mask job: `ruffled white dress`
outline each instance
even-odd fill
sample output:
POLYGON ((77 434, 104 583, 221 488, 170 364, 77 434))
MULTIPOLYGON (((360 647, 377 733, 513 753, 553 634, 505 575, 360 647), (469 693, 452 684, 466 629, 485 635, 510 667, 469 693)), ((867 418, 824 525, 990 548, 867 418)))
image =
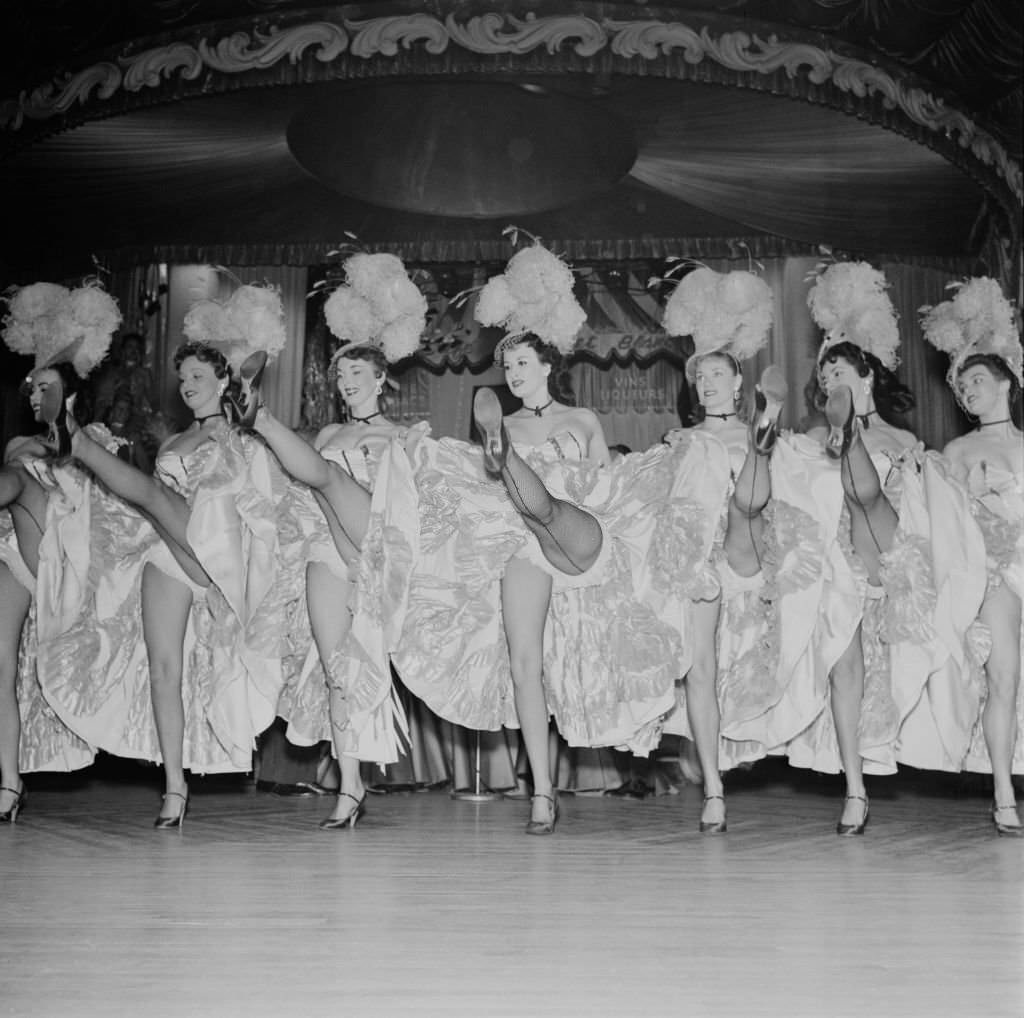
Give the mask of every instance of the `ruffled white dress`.
MULTIPOLYGON (((972 513, 984 539, 987 592, 1004 583, 1020 599, 1024 598, 1024 479, 1004 470, 991 467, 984 469, 979 466, 968 477, 972 513)), ((991 773, 992 769, 984 739, 981 718, 987 696, 987 684, 983 669, 991 647, 991 636, 986 626, 978 620, 971 628, 968 641, 968 650, 974 689, 977 693, 975 712, 970 725, 969 744, 963 766, 968 771, 991 773)), ((1015 774, 1024 774, 1024 681, 1017 689, 1015 739, 1011 770, 1015 774)), ((1020 660, 1024 660, 1024 623, 1020 631, 1020 660)))
POLYGON ((597 561, 581 576, 568 576, 551 566, 510 502, 503 484, 486 477, 479 448, 451 439, 420 441, 411 460, 394 444, 382 462, 375 495, 382 494, 369 536, 371 576, 361 575, 360 608, 378 619, 405 684, 441 717, 472 729, 518 728, 501 606, 501 579, 510 558, 522 556, 553 577, 553 586, 544 639, 544 687, 550 712, 570 746, 625 746, 644 754, 657 745, 666 715, 676 706, 676 681, 688 670, 692 646, 686 638, 687 600, 717 591, 717 578, 708 561, 716 519, 697 480, 722 467, 715 447, 696 434, 672 448, 661 446, 625 457, 609 467, 571 458, 572 443, 555 438, 538 447, 517 449, 554 495, 584 507, 601 525, 604 540, 597 561))
MULTIPOLYGON (((899 521, 891 549, 882 556, 880 587, 869 586, 866 571, 851 546, 849 514, 844 502, 839 463, 826 458, 817 442, 800 435, 778 442, 773 463, 773 498, 815 522, 804 538, 815 548, 813 556, 801 556, 801 572, 811 566, 813 577, 780 599, 780 673, 787 676, 786 697, 790 723, 801 724, 800 732, 788 741, 786 749, 791 764, 833 774, 842 769, 831 709, 830 672, 860 627, 865 659, 865 681, 859 728, 860 751, 865 773, 894 773, 898 760, 938 767, 948 754, 935 723, 923 724, 923 713, 909 722, 913 740, 901 748, 901 730, 908 717, 923 706, 922 696, 936 672, 957 669, 947 642, 936 638, 940 624, 953 619, 962 628, 973 593, 962 591, 966 608, 958 614, 950 610, 956 572, 943 566, 942 546, 961 533, 949 521, 963 520, 964 504, 932 455, 911 450, 894 462, 885 454, 871 457, 899 521)), ((951 757, 945 766, 956 769, 951 757)))
MULTIPOLYGON (((94 760, 94 750, 64 724, 46 701, 37 676, 37 619, 36 580, 21 555, 10 511, 0 511, 0 562, 32 597, 18 647, 16 693, 21 723, 19 751, 19 770, 24 773, 40 771, 71 771, 89 766, 94 760)), ((65 504, 57 486, 57 475, 81 474, 71 465, 52 468, 44 461, 26 460, 20 461, 37 479, 44 479, 49 493, 47 520, 42 522, 45 530, 61 510, 74 511, 74 504, 65 504)), ((78 497, 87 503, 91 494, 84 484, 78 491, 78 497)))
POLYGON ((148 565, 187 585, 194 595, 185 638, 182 694, 185 713, 184 766, 198 773, 250 771, 256 735, 270 725, 284 676, 287 618, 302 597, 302 577, 287 570, 281 535, 298 536, 283 514, 289 483, 260 442, 226 429, 188 454, 165 453, 158 459, 157 477, 185 497, 191 510, 187 533, 192 552, 213 581, 206 589, 191 582, 150 525, 132 508, 107 494, 104 512, 79 531, 55 530, 53 539, 68 556, 84 542, 93 550, 89 566, 95 588, 92 609, 52 611, 53 626, 40 633, 40 677, 47 698, 66 724, 92 744, 115 755, 161 762, 152 710, 147 656, 142 632, 141 593, 143 569, 148 565), (96 666, 82 669, 83 648, 89 648, 96 666))
MULTIPOLYGON (((348 610, 353 614, 353 625, 346 639, 332 655, 326 676, 311 636, 292 625, 292 641, 307 648, 300 666, 284 685, 277 712, 288 721, 287 736, 295 744, 308 745, 337 736, 344 754, 383 765, 395 763, 409 737, 408 723, 391 678, 389 650, 378 614, 366 610, 368 603, 364 590, 375 590, 377 581, 373 571, 378 539, 368 533, 359 564, 350 568, 338 553, 322 511, 308 488, 294 484, 290 497, 292 511, 302 531, 301 559, 323 563, 338 578, 351 584, 348 610), (339 731, 332 732, 329 705, 329 688, 341 691, 345 714, 334 719, 339 731)), ((384 493, 376 494, 378 467, 388 456, 388 449, 365 447, 346 450, 328 447, 320 452, 371 493, 371 520, 380 518, 384 493)), ((417 429, 425 433, 428 425, 422 423, 417 429)))
MULTIPOLYGON (((730 469, 727 487, 720 487, 721 469, 703 479, 719 502, 712 561, 719 583, 720 610, 716 641, 717 663, 717 694, 720 716, 719 768, 723 771, 784 751, 785 744, 803 728, 807 718, 794 708, 789 696, 789 673, 782 665, 784 656, 780 641, 779 606, 784 597, 797 598, 812 582, 816 569, 815 546, 808 536, 814 529, 814 521, 806 512, 786 502, 770 501, 763 512, 764 546, 760 570, 752 576, 741 576, 730 566, 724 548, 730 500, 734 490, 734 480, 746 458, 744 449, 722 446, 719 456, 728 458, 730 469)), ((686 712, 684 684, 681 691, 679 710, 670 723, 670 730, 693 739, 686 712)), ((773 453, 770 468, 767 459, 761 464, 775 476, 780 467, 773 453)))

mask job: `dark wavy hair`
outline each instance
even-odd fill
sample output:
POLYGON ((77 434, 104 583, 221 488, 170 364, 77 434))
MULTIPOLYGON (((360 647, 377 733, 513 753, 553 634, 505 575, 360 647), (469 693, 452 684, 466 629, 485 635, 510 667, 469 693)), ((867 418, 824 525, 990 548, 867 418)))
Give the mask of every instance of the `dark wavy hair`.
POLYGON ((568 368, 564 356, 553 346, 545 342, 532 333, 526 333, 504 344, 501 354, 518 346, 526 346, 534 350, 540 362, 552 366, 547 381, 549 395, 560 403, 576 406, 576 398, 572 386, 568 368))
MULTIPOLYGON (((694 356, 698 358, 694 370, 694 382, 688 382, 690 397, 687 426, 694 426, 701 423, 706 417, 705 407, 701 404, 696 385, 696 372, 703 361, 718 357, 728 364, 736 377, 740 378, 742 383, 742 369, 739 361, 726 350, 716 350, 703 354, 694 356)), ((748 421, 748 401, 745 389, 741 384, 740 393, 740 400, 734 405, 739 420, 748 421)))
MULTIPOLYGON (((958 368, 956 375, 957 381, 969 369, 976 366, 982 366, 986 368, 998 379, 1007 379, 1010 384, 1008 404, 1010 416, 1014 424, 1021 427, 1021 421, 1024 416, 1022 404, 1022 387, 1013 371, 1002 357, 993 353, 975 353, 969 355, 958 368)), ((964 412, 971 420, 975 419, 965 411, 964 412)))
POLYGON ((230 376, 230 370, 226 358, 222 352, 212 346, 201 342, 190 341, 180 345, 173 354, 173 366, 175 371, 179 370, 185 359, 193 357, 202 362, 212 365, 217 378, 222 379, 230 376))
POLYGON ((380 348, 369 345, 353 345, 340 348, 333 357, 331 365, 331 377, 339 419, 343 421, 349 420, 348 407, 337 388, 338 366, 342 360, 355 361, 363 361, 370 364, 382 380, 382 391, 378 398, 378 406, 381 413, 386 414, 389 400, 386 391, 387 387, 389 362, 380 348))
POLYGON ((828 348, 819 363, 814 378, 815 385, 814 408, 823 410, 827 401, 827 395, 821 385, 820 370, 825 364, 830 364, 842 359, 851 364, 863 379, 873 374, 872 394, 878 414, 884 420, 895 427, 902 427, 898 417, 915 407, 915 399, 912 391, 898 379, 894 372, 882 365, 878 358, 850 341, 842 341, 828 348))

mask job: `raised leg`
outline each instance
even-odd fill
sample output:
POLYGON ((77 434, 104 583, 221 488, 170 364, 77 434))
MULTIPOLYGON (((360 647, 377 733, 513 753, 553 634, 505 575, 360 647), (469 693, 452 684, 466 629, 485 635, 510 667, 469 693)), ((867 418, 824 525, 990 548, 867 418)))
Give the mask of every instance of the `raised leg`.
POLYGON ((694 654, 693 663, 685 678, 686 688, 687 713, 703 776, 704 788, 704 801, 701 820, 701 830, 707 833, 725 831, 725 812, 724 791, 718 764, 720 729, 720 714, 717 696, 717 629, 720 610, 720 598, 712 601, 698 601, 693 604, 694 638, 694 654))
POLYGON ((142 580, 142 609, 143 631, 149 662, 152 703, 159 744, 164 766, 167 797, 160 812, 160 818, 178 816, 183 806, 181 797, 187 798, 188 791, 183 766, 184 710, 182 694, 184 641, 193 595, 188 586, 162 572, 151 564, 146 564, 142 580))
POLYGON ((992 768, 994 791, 994 821, 1002 827, 1020 828, 1011 773, 1017 724, 1016 709, 1021 673, 1021 662, 1018 649, 1021 620, 1021 601, 1004 583, 989 594, 982 606, 979 618, 990 628, 992 647, 985 669, 988 687, 982 722, 984 736, 992 768))
POLYGON ((154 526, 178 562, 191 580, 201 586, 209 586, 210 579, 192 553, 187 533, 190 511, 185 498, 156 478, 144 473, 113 454, 79 430, 71 435, 72 455, 89 470, 113 493, 139 510, 154 526))
POLYGON ((729 506, 724 548, 729 566, 740 576, 753 576, 760 571, 764 552, 764 522, 762 514, 771 497, 770 456, 776 440, 779 419, 788 391, 788 386, 780 370, 770 364, 763 373, 755 394, 755 412, 750 425, 750 439, 744 462, 736 478, 729 506))
POLYGON ((21 732, 20 716, 16 690, 17 686, 18 658, 22 630, 29 610, 31 595, 14 576, 6 565, 0 564, 0 786, 6 791, 0 791, 0 814, 12 810, 22 785, 19 766, 19 748, 21 732))
POLYGON ((347 473, 326 459, 302 438, 273 417, 265 408, 261 408, 256 418, 254 430, 262 436, 287 473, 322 496, 319 500, 330 522, 338 524, 347 541, 345 548, 339 546, 339 552, 344 558, 349 547, 360 548, 365 535, 371 500, 370 494, 347 473))
POLYGON ((554 805, 548 742, 549 716, 542 680, 544 631, 551 591, 552 578, 532 565, 517 558, 508 563, 501 587, 503 620, 508 643, 516 709, 521 729, 521 741, 526 751, 532 774, 534 797, 531 804, 531 823, 545 824, 554 822, 554 805))
POLYGON ((855 550, 865 565, 870 583, 878 584, 881 556, 891 548, 898 522, 898 515, 883 493, 882 484, 860 433, 859 426, 853 414, 852 393, 844 385, 830 395, 826 407, 826 414, 833 433, 839 427, 847 437, 840 455, 841 476, 845 502, 850 512, 852 542, 855 550))
POLYGON ((504 483, 514 507, 537 538, 543 554, 556 568, 570 575, 582 574, 593 565, 601 550, 603 539, 601 527, 593 516, 574 504, 552 496, 538 476, 512 448, 502 422, 500 402, 492 391, 486 388, 478 390, 474 403, 474 415, 485 439, 485 462, 492 462, 504 483))
POLYGON ((18 542, 19 552, 34 576, 38 570, 38 549, 46 524, 47 494, 38 481, 21 466, 12 464, 0 467, 0 505, 9 509, 18 542))

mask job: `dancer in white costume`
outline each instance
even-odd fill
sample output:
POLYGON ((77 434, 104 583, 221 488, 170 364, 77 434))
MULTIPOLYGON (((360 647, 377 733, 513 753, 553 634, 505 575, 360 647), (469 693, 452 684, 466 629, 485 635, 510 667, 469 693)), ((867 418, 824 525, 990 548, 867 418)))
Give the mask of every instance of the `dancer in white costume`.
MULTIPOLYGON (((22 773, 40 770, 71 770, 88 766, 94 758, 92 749, 63 725, 46 702, 38 682, 36 667, 38 622, 35 601, 41 546, 48 524, 50 490, 57 489, 48 460, 51 451, 41 438, 26 435, 9 441, 0 474, 0 516, 0 787, 0 822, 14 823, 28 801, 22 773)), ((29 400, 36 419, 41 422, 42 395, 51 384, 75 384, 67 363, 36 368, 28 378, 29 400)), ((88 491, 78 488, 88 499, 88 491)))
POLYGON ((1016 804, 1012 773, 1024 773, 1024 698, 1021 694, 1021 665, 1023 644, 1021 601, 1024 590, 1024 437, 1020 428, 1022 365, 1022 349, 1013 309, 994 279, 980 278, 959 285, 953 299, 924 310, 922 325, 926 340, 950 354, 952 361, 947 378, 963 411, 976 423, 973 430, 949 443, 944 450, 957 477, 969 488, 972 512, 985 540, 987 587, 978 618, 982 632, 974 642, 981 650, 986 685, 974 718, 968 718, 964 733, 971 741, 964 762, 965 769, 991 772, 995 788, 991 819, 998 835, 1024 835, 1016 804))
POLYGON ((596 564, 605 539, 597 519, 568 500, 554 497, 516 449, 552 446, 560 456, 606 466, 610 458, 603 432, 594 412, 559 401, 552 374, 558 352, 533 336, 502 343, 501 359, 509 389, 524 405, 504 419, 495 393, 481 388, 474 401, 474 416, 483 434, 485 464, 491 473, 502 480, 517 511, 536 540, 545 561, 517 556, 509 561, 502 581, 501 598, 505 633, 508 640, 516 709, 534 784, 527 834, 552 833, 557 819, 548 749, 549 714, 542 679, 544 630, 551 596, 553 568, 569 576, 582 576, 596 564))
POLYGON ((229 429, 223 408, 233 385, 225 348, 237 364, 252 347, 277 352, 284 344, 283 312, 276 291, 244 285, 224 305, 209 300, 193 306, 186 317, 185 333, 208 341, 188 341, 174 354, 181 398, 195 418, 189 428, 164 442, 152 478, 120 460, 75 427, 61 404, 55 417, 62 448, 94 473, 111 491, 145 515, 162 539, 141 556, 141 622, 147 655, 151 716, 139 702, 141 670, 133 666, 125 678, 125 715, 110 721, 111 751, 163 761, 166 789, 155 826, 164 829, 180 827, 189 804, 185 771, 249 771, 255 736, 271 723, 283 678, 281 662, 288 602, 302 596, 298 580, 282 571, 278 516, 288 485, 260 444, 229 429), (157 747, 148 741, 154 725, 157 747))
MULTIPOLYGON (((912 407, 912 395, 893 374, 899 340, 894 310, 887 296, 884 276, 865 263, 838 263, 820 273, 808 297, 813 316, 827 333, 818 357, 817 383, 828 426, 810 431, 811 451, 797 440, 784 452, 775 497, 804 504, 816 519, 823 563, 818 585, 820 604, 808 650, 811 667, 799 672, 811 682, 802 702, 809 711, 806 728, 786 746, 792 763, 825 771, 844 770, 847 793, 836 833, 846 836, 863 834, 870 814, 863 778, 865 765, 878 774, 895 772, 900 713, 893 689, 898 645, 922 646, 933 642, 929 597, 934 595, 924 542, 912 540, 899 510, 908 490, 901 472, 917 473, 918 445, 914 435, 894 424, 894 416, 912 407)), ((800 628, 805 620, 783 618, 783 627, 800 628)))
MULTIPOLYGON (((751 273, 739 271, 721 274, 701 265, 684 276, 667 301, 664 324, 668 332, 693 336, 695 351, 686 364, 686 377, 697 393, 701 417, 695 428, 720 442, 728 462, 730 485, 720 492, 721 512, 715 559, 721 587, 715 597, 691 602, 693 663, 685 677, 686 733, 694 742, 703 775, 704 797, 699 830, 709 835, 727 831, 725 799, 720 767, 733 764, 732 755, 748 760, 752 749, 722 742, 722 701, 727 689, 732 702, 738 696, 749 701, 753 690, 738 690, 727 680, 744 641, 758 643, 758 634, 748 633, 754 616, 746 602, 759 599, 764 583, 762 564, 765 558, 765 511, 771 496, 770 458, 787 389, 784 378, 777 369, 767 368, 755 393, 755 408, 749 423, 740 419, 743 380, 740 365, 765 345, 772 322, 772 293, 765 282, 751 273)), ((672 443, 681 432, 672 432, 665 438, 672 443)), ((762 671, 770 673, 769 662, 761 661, 762 671)))
MULTIPOLYGON (((71 770, 89 765, 94 751, 61 723, 44 698, 37 671, 38 631, 56 623, 51 616, 88 607, 92 592, 90 522, 95 492, 81 472, 69 464, 50 466, 50 448, 40 437, 18 437, 8 444, 0 474, 0 505, 8 509, 0 517, 0 822, 14 822, 27 801, 21 770, 71 770), (79 545, 66 555, 60 538, 72 531, 79 545), (38 580, 42 565, 44 582, 38 580)), ((49 391, 73 390, 104 359, 121 318, 117 303, 92 279, 73 289, 50 283, 36 283, 16 290, 5 298, 9 310, 3 321, 3 340, 14 352, 35 356, 35 367, 23 385, 37 422, 43 422, 43 405, 49 391)), ((95 658, 81 646, 78 664, 88 674, 95 658)), ((106 429, 97 430, 109 440, 106 429)))
POLYGON ((425 325, 426 301, 397 257, 384 253, 358 253, 345 260, 346 283, 336 288, 325 304, 325 318, 330 329, 342 342, 328 370, 346 409, 346 421, 323 428, 312 446, 276 419, 262 406, 258 391, 248 393, 247 423, 261 435, 288 474, 309 488, 322 512, 301 512, 307 535, 306 596, 312 630, 326 685, 306 667, 296 688, 286 689, 279 712, 288 719, 291 737, 310 742, 329 734, 339 762, 341 778, 335 810, 318 825, 328 830, 354 826, 365 813, 366 790, 360 774, 360 760, 389 764, 397 759, 398 743, 394 726, 405 728, 405 717, 393 691, 381 624, 353 628, 352 608, 380 458, 394 441, 411 451, 427 429, 425 424, 409 430, 385 418, 388 363, 414 353, 425 325), (329 715, 329 733, 320 727, 329 715), (319 702, 325 691, 328 703, 319 702))
POLYGON ((503 326, 508 334, 499 353, 524 407, 505 420, 493 392, 482 390, 475 404, 485 450, 454 439, 422 440, 410 458, 395 447, 382 464, 374 497, 386 489, 367 536, 376 545, 375 598, 360 599, 395 628, 391 654, 406 685, 441 717, 472 729, 524 728, 535 786, 528 833, 551 834, 556 821, 548 761, 548 719, 550 715, 572 746, 626 746, 643 755, 657 745, 663 720, 675 705, 675 682, 686 668, 683 604, 691 592, 714 584, 705 563, 714 527, 705 508, 687 495, 708 463, 700 440, 627 456, 609 468, 604 438, 592 412, 572 407, 550 380, 556 377, 559 348, 571 349, 584 315, 572 296, 572 273, 556 258, 537 244, 516 253, 503 275, 490 280, 481 293, 475 313, 482 324, 503 326))
MULTIPOLYGON (((316 692, 304 682, 285 695, 280 711, 290 722, 289 733, 309 742, 323 734, 317 716, 329 712, 329 731, 340 766, 341 778, 336 809, 319 824, 323 830, 354 826, 365 813, 366 790, 359 771, 362 760, 385 764, 395 762, 397 749, 393 720, 403 727, 402 711, 393 698, 389 678, 371 698, 377 701, 370 710, 352 708, 363 696, 346 682, 351 670, 344 658, 356 651, 345 644, 352 624, 351 601, 360 561, 360 551, 370 515, 373 489, 382 455, 393 440, 412 448, 426 427, 403 428, 385 418, 383 393, 387 380, 387 362, 382 352, 371 346, 343 346, 330 368, 349 413, 346 421, 323 428, 312 447, 261 407, 253 424, 290 476, 309 486, 322 511, 319 519, 311 520, 306 512, 307 534, 306 594, 313 635, 324 674, 328 676, 326 705, 318 704, 316 692)), ((374 672, 386 675, 386 651, 374 672)))

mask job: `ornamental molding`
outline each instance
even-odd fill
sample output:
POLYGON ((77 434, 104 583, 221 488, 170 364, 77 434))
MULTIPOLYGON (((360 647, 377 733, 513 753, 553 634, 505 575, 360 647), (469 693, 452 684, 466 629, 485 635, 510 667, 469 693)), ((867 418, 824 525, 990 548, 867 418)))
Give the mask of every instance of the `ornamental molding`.
POLYGON ((541 16, 492 12, 459 20, 455 15, 407 14, 361 20, 319 21, 252 32, 236 31, 217 39, 200 38, 196 43, 178 41, 101 62, 0 103, 0 129, 18 133, 27 123, 65 115, 79 107, 104 103, 120 92, 136 95, 173 81, 196 81, 209 72, 238 75, 269 70, 285 62, 293 66, 307 58, 328 66, 346 54, 357 59, 392 58, 418 47, 434 57, 446 54, 452 47, 483 56, 525 56, 541 49, 551 55, 567 50, 586 60, 604 51, 625 61, 652 61, 676 55, 691 66, 709 61, 735 73, 767 76, 783 72, 790 79, 805 79, 816 86, 829 85, 861 101, 879 101, 886 110, 901 112, 911 123, 951 141, 1004 180, 1019 203, 1024 201, 1022 170, 1000 143, 967 115, 921 87, 905 83, 877 65, 805 42, 788 42, 739 30, 712 34, 706 26, 696 29, 683 23, 655 20, 627 21, 576 14, 541 16))

